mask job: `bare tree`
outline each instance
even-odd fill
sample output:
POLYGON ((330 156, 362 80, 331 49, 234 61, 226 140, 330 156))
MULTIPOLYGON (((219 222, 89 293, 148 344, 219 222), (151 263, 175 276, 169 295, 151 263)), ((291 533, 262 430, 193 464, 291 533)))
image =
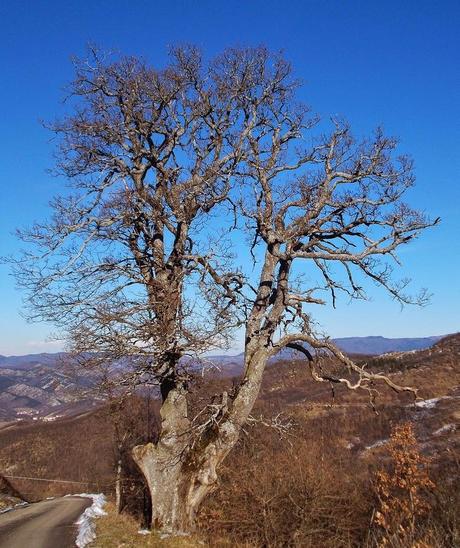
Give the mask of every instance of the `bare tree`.
POLYGON ((109 63, 95 53, 90 61, 77 63, 71 95, 79 99, 74 113, 51 127, 61 137, 57 170, 71 180, 77 192, 55 200, 53 220, 21 233, 22 239, 36 245, 15 265, 19 282, 29 291, 32 318, 50 320, 63 328, 74 352, 118 366, 118 382, 130 385, 156 382, 162 391, 161 428, 158 441, 134 448, 133 454, 148 483, 152 500, 152 526, 171 533, 190 529, 202 500, 216 486, 218 466, 236 443, 258 395, 267 360, 285 346, 307 355, 313 377, 319 381, 345 384, 348 388, 373 390, 374 382, 381 380, 396 390, 413 390, 357 366, 326 338, 316 335, 310 315, 311 305, 327 303, 320 291, 329 291, 334 302, 339 291, 353 298, 366 298, 362 280, 369 277, 401 302, 410 302, 403 285, 392 284, 389 263, 398 247, 408 242, 433 223, 401 203, 401 196, 413 184, 412 165, 406 157, 392 158, 396 143, 379 131, 369 141, 355 142, 346 123, 333 122, 332 133, 309 139, 309 132, 319 121, 294 99, 298 83, 292 78, 290 65, 280 57, 270 55, 264 48, 229 50, 205 66, 194 47, 174 50, 170 65, 158 71, 134 58, 109 63), (183 359, 226 344, 236 326, 245 325, 245 365, 243 377, 232 394, 223 393, 194 417, 189 416, 187 376, 183 359), (259 277, 235 268, 219 229, 246 233, 259 277), (295 263, 313 265, 323 281, 317 286, 306 286, 296 275, 295 263), (324 354, 331 355, 345 367, 341 376, 325 370, 324 354))

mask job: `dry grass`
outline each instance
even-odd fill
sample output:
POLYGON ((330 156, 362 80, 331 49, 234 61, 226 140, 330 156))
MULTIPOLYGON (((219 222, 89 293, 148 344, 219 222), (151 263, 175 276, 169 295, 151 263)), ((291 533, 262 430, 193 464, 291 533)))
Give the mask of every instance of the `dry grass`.
POLYGON ((117 515, 113 504, 108 503, 105 508, 107 515, 96 520, 96 540, 90 544, 90 548, 145 548, 149 547, 168 548, 189 548, 202 547, 204 543, 201 541, 192 537, 179 537, 162 539, 157 535, 152 533, 147 535, 139 534, 139 524, 131 515, 124 513, 117 515))

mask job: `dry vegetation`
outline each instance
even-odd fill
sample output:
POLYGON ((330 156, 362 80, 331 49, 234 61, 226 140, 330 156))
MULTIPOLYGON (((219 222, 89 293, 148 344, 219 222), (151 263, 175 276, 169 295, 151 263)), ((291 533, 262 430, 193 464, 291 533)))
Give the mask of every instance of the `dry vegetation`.
POLYGON ((428 471, 429 460, 421 455, 418 446, 413 427, 409 421, 395 426, 392 431, 388 445, 388 449, 391 460, 391 468, 377 471, 374 482, 374 490, 378 500, 378 504, 373 516, 373 521, 380 529, 380 546, 386 546, 392 543, 394 538, 411 546, 418 543, 428 544, 424 540, 417 539, 417 522, 419 518, 428 514, 431 508, 429 496, 436 491, 436 486, 430 478, 428 471))
MULTIPOLYGON (((333 399, 328 386, 312 383, 302 362, 278 363, 268 369, 260 397, 244 434, 222 468, 221 486, 206 500, 199 517, 199 541, 210 546, 283 546, 316 547, 389 546, 396 547, 459 547, 460 471, 457 423, 460 416, 458 336, 440 342, 432 350, 401 356, 386 357, 370 362, 368 367, 381 367, 382 361, 391 372, 401 363, 397 374, 405 381, 420 385, 422 398, 444 397, 432 407, 414 407, 407 396, 397 397, 385 392, 376 402, 376 415, 363 395, 351 394, 344 389, 337 390, 333 399), (268 427, 269 419, 278 416, 278 429, 268 427), (392 442, 381 443, 392 436, 392 442)), ((97 412, 54 423, 17 426, 0 432, 0 471, 5 474, 76 480, 87 483, 75 485, 11 480, 13 486, 31 499, 72 491, 95 490, 113 495, 116 458, 115 442, 107 408, 97 412)), ((111 515, 99 521, 97 546, 160 546, 158 538, 136 533, 149 517, 142 512, 142 502, 148 500, 141 478, 126 451, 123 455, 125 498, 122 518, 111 515)), ((146 401, 140 397, 126 405, 122 428, 130 432, 127 444, 143 441, 155 433, 155 402, 151 402, 147 412, 146 401)), ((199 401, 203 394, 219 393, 231 379, 213 378, 196 384, 195 399, 199 401)), ((191 546, 199 544, 192 537, 167 546, 191 546)))
MULTIPOLYGON (((362 451, 359 446, 349 449, 346 440, 356 440, 357 435, 374 437, 384 419, 379 415, 374 427, 364 411, 355 414, 355 433, 351 433, 352 427, 342 428, 347 420, 346 414, 331 411, 326 415, 317 415, 299 425, 291 444, 279 440, 275 433, 258 429, 252 433, 251 439, 241 443, 239 451, 232 454, 225 469, 222 488, 213 495, 203 510, 201 524, 210 545, 220 536, 231 539, 231 545, 323 547, 379 546, 382 538, 381 528, 375 525, 373 518, 374 511, 379 508, 378 491, 373 485, 379 469, 392 471, 393 463, 384 446, 374 451, 362 451)), ((418 516, 414 523, 413 537, 431 540, 425 546, 448 547, 460 545, 458 526, 458 511, 460 507, 458 474, 460 470, 457 462, 444 453, 441 469, 433 465, 430 470, 437 487, 430 495, 430 510, 418 516)), ((389 546, 413 546, 398 542, 399 536, 393 534, 389 546)), ((393 411, 392 420, 402 420, 393 411)))
POLYGON ((139 533, 139 524, 128 512, 117 516, 114 505, 109 503, 106 508, 107 515, 98 519, 97 524, 97 537, 95 541, 90 544, 91 548, 112 548, 116 547, 131 548, 145 548, 149 547, 170 548, 193 548, 198 546, 202 546, 202 542, 192 537, 160 538, 158 535, 152 533, 148 534, 139 533))

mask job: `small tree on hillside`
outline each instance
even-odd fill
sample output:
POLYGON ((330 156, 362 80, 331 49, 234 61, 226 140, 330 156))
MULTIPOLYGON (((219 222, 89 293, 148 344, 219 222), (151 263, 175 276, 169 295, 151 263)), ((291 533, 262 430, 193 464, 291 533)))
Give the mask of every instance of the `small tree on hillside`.
POLYGON ((379 470, 375 476, 374 488, 378 499, 378 505, 374 517, 375 524, 379 526, 380 538, 379 545, 384 546, 390 546, 395 540, 408 545, 418 546, 415 537, 417 519, 430 511, 430 504, 426 494, 434 489, 435 485, 429 476, 428 469, 429 460, 420 453, 413 427, 411 423, 404 423, 393 427, 388 445, 390 460, 390 470, 379 470))
POLYGON ((216 486, 218 466, 234 446, 257 398, 268 359, 286 346, 306 354, 313 377, 319 381, 345 384, 349 389, 370 389, 379 379, 397 390, 411 390, 357 366, 328 340, 315 334, 310 314, 312 306, 328 302, 321 292, 329 291, 334 302, 339 291, 353 298, 365 298, 364 279, 369 278, 402 302, 410 302, 401 285, 392 283, 390 266, 378 257, 396 259, 395 251, 433 223, 400 201, 413 182, 411 161, 404 157, 393 158, 396 142, 379 131, 369 140, 355 141, 347 124, 334 120, 330 133, 307 137, 319 120, 294 99, 298 83, 292 78, 290 65, 281 57, 270 55, 264 48, 228 50, 206 66, 195 48, 178 48, 167 67, 159 71, 132 57, 109 63, 96 54, 88 61, 77 63, 71 94, 77 101, 74 113, 51 127, 60 138, 58 169, 76 190, 54 201, 52 220, 21 233, 23 240, 36 246, 17 262, 18 282, 28 290, 32 317, 54 322, 63 328, 75 353, 114 366, 109 375, 125 386, 157 382, 162 395, 161 428, 158 441, 134 448, 134 457, 147 479, 152 499, 152 526, 170 532, 190 529, 201 500, 216 486), (243 376, 231 395, 224 393, 195 417, 189 416, 186 358, 225 345, 236 326, 245 328, 245 359, 243 376), (255 268, 237 268, 229 242, 235 233, 246 233, 255 268), (343 365, 344 373, 338 376, 325 370, 320 358, 326 351, 343 365), (319 272, 319 283, 308 284, 297 277, 304 265, 319 272))

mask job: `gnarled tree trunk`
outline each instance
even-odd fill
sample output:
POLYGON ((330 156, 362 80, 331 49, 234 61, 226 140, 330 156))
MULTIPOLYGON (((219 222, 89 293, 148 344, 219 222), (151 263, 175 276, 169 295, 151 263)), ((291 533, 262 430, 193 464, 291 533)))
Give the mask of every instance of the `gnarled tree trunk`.
POLYGON ((145 476, 150 491, 152 507, 152 528, 170 534, 177 534, 194 530, 196 513, 205 497, 216 488, 218 479, 218 468, 238 440, 241 429, 251 411, 257 397, 267 357, 267 352, 256 352, 246 362, 245 375, 237 395, 230 408, 223 402, 221 417, 197 438, 192 431, 190 421, 187 415, 187 405, 185 388, 178 386, 170 391, 161 409, 162 428, 158 442, 134 447, 133 458, 145 476))
POLYGON ((186 500, 182 470, 182 464, 179 459, 170 449, 163 447, 161 443, 157 444, 149 443, 143 446, 134 447, 133 455, 136 462, 145 476, 151 497, 152 511, 152 528, 168 533, 177 533, 189 530, 188 507, 186 500))
POLYGON ((187 529, 187 513, 184 495, 182 476, 183 456, 188 444, 190 423, 187 413, 187 405, 185 389, 183 385, 179 384, 172 387, 164 400, 161 410, 161 432, 158 442, 134 447, 133 452, 133 458, 145 476, 150 493, 152 506, 152 527, 165 532, 179 532, 187 529))

